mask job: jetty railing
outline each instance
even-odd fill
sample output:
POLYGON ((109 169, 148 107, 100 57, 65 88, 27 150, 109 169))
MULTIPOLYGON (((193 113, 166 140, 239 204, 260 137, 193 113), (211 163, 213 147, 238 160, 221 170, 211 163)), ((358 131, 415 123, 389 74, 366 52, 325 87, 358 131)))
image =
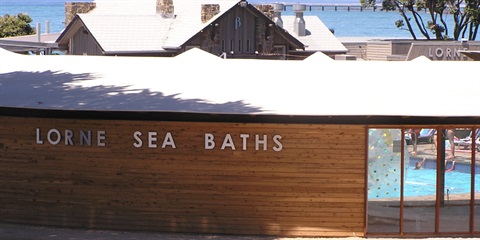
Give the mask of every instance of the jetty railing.
MULTIPOLYGON (((378 10, 379 11, 383 11, 381 10, 381 6, 382 5, 378 4, 374 6, 368 6, 366 7, 359 4, 337 4, 334 3, 330 4, 306 4, 307 11, 359 11, 361 12, 365 10, 372 11, 374 12, 378 10)), ((284 10, 287 10, 287 8, 293 8, 291 7, 295 4, 285 4, 284 6, 284 10)), ((422 11, 427 12, 426 8, 422 11)))
MULTIPOLYGON (((362 11, 367 10, 372 11, 376 11, 381 8, 378 6, 373 6, 365 7, 361 5, 343 4, 307 4, 307 11, 362 11)), ((295 4, 285 4, 285 11, 287 9, 286 8, 290 8, 295 4)))

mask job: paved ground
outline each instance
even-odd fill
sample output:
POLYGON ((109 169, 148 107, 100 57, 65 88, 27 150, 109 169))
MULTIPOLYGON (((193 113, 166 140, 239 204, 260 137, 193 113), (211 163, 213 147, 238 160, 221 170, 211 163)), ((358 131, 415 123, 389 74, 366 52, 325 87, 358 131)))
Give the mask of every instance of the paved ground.
MULTIPOLYGON (((417 152, 413 153, 412 157, 421 159, 422 158, 432 159, 436 159, 437 150, 434 144, 419 144, 417 147, 417 152)), ((467 163, 471 163, 471 150, 456 146, 455 149, 455 156, 454 160, 459 163, 463 162, 467 163)), ((448 148, 446 151, 446 156, 448 160, 449 161, 453 160, 450 157, 450 152, 448 148)), ((476 157, 477 165, 480 159, 480 152, 476 152, 476 157)), ((413 147, 413 146, 408 144, 407 148, 412 155, 413 147)))
MULTIPOLYGON (((109 231, 105 230, 72 229, 68 228, 60 228, 36 226, 0 223, 0 240, 320 240, 363 240, 364 238, 353 237, 349 238, 286 238, 278 237, 256 236, 213 235, 181 234, 162 233, 142 232, 109 231)), ((417 240, 421 239, 432 240, 478 240, 480 235, 475 238, 471 237, 465 238, 397 238, 401 240, 417 240)), ((368 240, 387 240, 396 238, 368 238, 368 240)))

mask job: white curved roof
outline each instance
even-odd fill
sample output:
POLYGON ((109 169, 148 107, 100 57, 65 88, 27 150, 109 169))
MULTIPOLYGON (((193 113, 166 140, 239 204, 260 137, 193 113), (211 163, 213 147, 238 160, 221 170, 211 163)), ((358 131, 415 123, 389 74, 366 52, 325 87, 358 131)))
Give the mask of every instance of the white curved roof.
POLYGON ((193 49, 175 58, 83 56, 26 56, 0 51, 0 106, 59 109, 102 110, 134 110, 220 113, 301 115, 366 115, 435 116, 480 116, 480 75, 469 72, 479 67, 480 63, 472 61, 401 61, 397 62, 379 61, 327 61, 319 56, 301 61, 229 59, 216 58, 201 50, 193 49))

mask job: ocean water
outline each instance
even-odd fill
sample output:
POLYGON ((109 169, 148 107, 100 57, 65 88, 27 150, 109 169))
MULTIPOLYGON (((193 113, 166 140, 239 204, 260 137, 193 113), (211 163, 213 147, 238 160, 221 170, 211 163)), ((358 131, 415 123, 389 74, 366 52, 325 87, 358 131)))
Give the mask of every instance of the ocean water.
MULTIPOLYGON (((49 21, 50 29, 51 33, 57 32, 61 32, 65 27, 64 23, 65 21, 65 1, 59 0, 0 0, 0 15, 3 16, 6 14, 15 15, 19 13, 26 13, 31 17, 33 21, 31 24, 34 28, 38 22, 41 26, 41 33, 45 32, 46 21, 49 21)), ((67 2, 94 2, 91 0, 73 0, 67 2)))
MULTIPOLYGON (((329 29, 332 29, 336 37, 363 37, 396 38, 411 38, 410 32, 396 28, 395 21, 401 18, 399 12, 386 12, 378 10, 367 9, 362 11, 358 10, 353 10, 347 11, 345 7, 336 11, 332 8, 328 8, 323 11, 319 8, 312 7, 312 11, 308 8, 304 15, 315 15, 319 17, 329 29)), ((64 10, 65 1, 59 0, 0 0, 0 15, 2 16, 6 14, 15 15, 19 13, 27 13, 33 20, 32 25, 34 28, 38 22, 41 26, 41 33, 45 32, 46 21, 49 21, 50 28, 50 32, 61 32, 64 28, 65 15, 64 10)), ((286 4, 303 3, 308 5, 323 4, 354 5, 359 5, 359 1, 351 0, 303 0, 299 1, 283 1, 286 4)), ((278 2, 282 1, 267 0, 253 0, 248 3, 255 4, 265 4, 278 2)), ((283 14, 288 15, 295 15, 288 6, 286 10, 283 14)), ((76 0, 73 2, 91 2, 94 0, 76 0)), ((417 33, 417 38, 424 38, 417 33)), ((428 16, 425 12, 424 17, 428 16)), ((308 22, 306 22, 307 27, 308 29, 308 22)))

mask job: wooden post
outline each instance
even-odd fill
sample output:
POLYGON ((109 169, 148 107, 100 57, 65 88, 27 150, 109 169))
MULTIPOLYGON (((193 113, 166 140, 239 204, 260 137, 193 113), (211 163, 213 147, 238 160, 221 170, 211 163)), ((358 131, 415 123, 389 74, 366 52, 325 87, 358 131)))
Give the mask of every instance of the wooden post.
POLYGON ((439 202, 440 206, 444 206, 445 204, 444 198, 445 174, 445 160, 446 156, 445 151, 445 147, 446 135, 448 130, 446 129, 438 129, 437 132, 437 166, 437 197, 438 195, 437 201, 439 202))

